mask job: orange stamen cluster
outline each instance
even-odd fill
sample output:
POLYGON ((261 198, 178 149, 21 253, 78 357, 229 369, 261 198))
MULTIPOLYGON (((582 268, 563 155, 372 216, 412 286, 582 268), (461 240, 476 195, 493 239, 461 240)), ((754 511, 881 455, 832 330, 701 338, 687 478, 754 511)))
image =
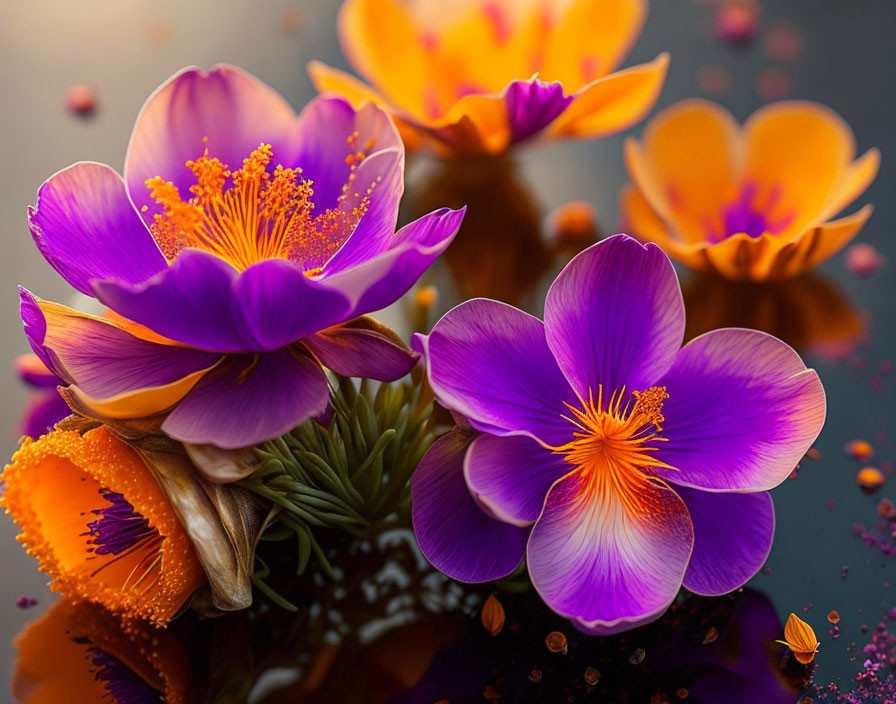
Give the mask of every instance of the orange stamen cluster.
POLYGON ((643 391, 634 391, 624 405, 625 389, 613 393, 604 408, 603 388, 599 385, 596 403, 592 393, 581 409, 566 404, 573 416, 567 418, 576 428, 572 441, 553 450, 565 455, 565 461, 574 466, 586 482, 587 490, 603 497, 615 493, 630 512, 642 513, 645 508, 639 499, 640 490, 650 483, 663 483, 646 470, 653 468, 675 469, 653 456, 663 439, 659 434, 664 419, 662 412, 664 402, 668 397, 665 387, 651 387, 643 391))
POLYGON ((145 619, 164 626, 206 579, 190 539, 176 515, 168 499, 141 458, 131 448, 101 427, 82 435, 71 431, 55 431, 35 441, 26 440, 2 474, 5 491, 0 502, 23 530, 17 539, 39 560, 42 569, 54 579, 50 587, 72 599, 91 601, 126 617, 145 619), (96 534, 92 527, 98 513, 108 508, 108 492, 119 494, 132 506, 138 519, 145 519, 151 534, 124 552, 102 554, 96 547, 96 534))
POLYGON ((303 178, 300 168, 271 167, 273 156, 272 145, 262 144, 245 159, 240 169, 233 170, 205 150, 203 155, 186 163, 197 181, 190 189, 191 197, 184 201, 176 186, 158 176, 146 181, 151 196, 164 210, 155 217, 150 229, 163 253, 170 262, 185 248, 196 248, 211 252, 241 271, 261 261, 280 258, 298 263, 309 277, 320 274, 327 262, 348 238, 369 207, 371 195, 380 178, 376 179, 362 191, 356 188, 357 170, 373 146, 372 141, 358 148, 358 133, 348 138, 349 152, 345 158, 350 172, 334 207, 315 213, 313 182, 303 178))

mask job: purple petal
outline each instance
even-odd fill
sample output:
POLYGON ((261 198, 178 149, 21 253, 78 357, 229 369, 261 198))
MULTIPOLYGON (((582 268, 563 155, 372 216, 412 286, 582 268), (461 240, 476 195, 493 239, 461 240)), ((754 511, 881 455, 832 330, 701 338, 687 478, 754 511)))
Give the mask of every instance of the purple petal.
POLYGON ((706 492, 685 487, 674 487, 687 507, 694 527, 694 550, 683 581, 685 587, 695 593, 708 596, 716 596, 728 593, 742 586, 760 570, 770 551, 774 535, 775 519, 773 502, 768 492, 746 493, 724 493, 706 492))
POLYGON ((45 258, 70 285, 85 294, 94 295, 90 283, 92 279, 114 278, 133 283, 143 281, 166 267, 167 262, 128 196, 123 180, 112 168, 100 163, 80 162, 55 174, 39 188, 35 208, 29 208, 29 225, 35 243, 45 258))
POLYGON ((471 496, 464 481, 463 468, 464 455, 476 433, 462 430, 453 430, 435 442, 421 461, 411 480, 413 526, 421 551, 430 563, 446 575, 463 582, 485 582, 505 577, 516 569, 523 557, 527 531, 491 518, 482 511, 471 496))
POLYGON ((289 348, 283 348, 254 357, 232 356, 207 375, 191 390, 163 423, 162 430, 175 439, 195 444, 211 444, 224 449, 234 449, 257 444, 288 432, 309 418, 325 411, 329 396, 326 376, 316 361, 289 348))
POLYGON ((592 246, 576 256, 559 275, 548 292, 545 305, 545 326, 548 343, 560 366, 573 388, 585 399, 591 393, 597 398, 598 385, 602 385, 606 396, 625 387, 629 392, 650 387, 669 369, 682 342, 685 322, 684 305, 677 279, 671 263, 660 248, 653 244, 642 245, 625 235, 616 235, 592 246))
POLYGON ((436 324, 428 337, 414 336, 414 348, 424 354, 430 382, 438 400, 443 406, 466 417, 477 429, 497 435, 529 434, 553 447, 571 441, 573 426, 562 417, 569 412, 563 403, 576 404, 576 397, 561 373, 547 345, 543 322, 507 304, 485 299, 476 299, 464 303, 451 310, 436 324))
POLYGON ((466 208, 457 211, 446 209, 435 211, 407 225, 394 235, 390 249, 373 258, 327 276, 326 269, 322 280, 329 286, 344 292, 353 301, 352 316, 361 315, 384 308, 398 299, 414 285, 422 274, 449 245, 458 231, 466 208))
POLYGON ((256 351, 242 317, 233 302, 233 285, 238 273, 231 265, 211 253, 200 250, 189 249, 182 252, 172 264, 156 276, 141 284, 133 285, 113 280, 94 282, 95 295, 102 303, 127 319, 142 324, 159 334, 197 348, 224 353, 233 352, 256 351))
POLYGON ((394 334, 388 334, 372 326, 359 327, 355 320, 347 324, 328 329, 304 338, 303 342, 326 367, 343 376, 356 377, 363 377, 384 381, 394 381, 406 375, 417 363, 418 355, 406 347, 394 334))
POLYGON ((21 419, 19 423, 19 434, 27 436, 35 439, 48 432, 61 420, 69 416, 71 412, 68 406, 57 390, 53 389, 41 389, 33 393, 29 398, 21 419))
POLYGON ((471 493, 498 519, 517 525, 527 525, 532 523, 540 516, 549 488, 560 478, 574 469, 563 457, 544 448, 528 436, 513 436, 501 437, 484 434, 475 440, 467 453, 464 468, 467 485, 471 493))
MULTIPOLYGON (((298 120, 296 140, 297 148, 294 164, 302 169, 302 176, 313 181, 315 210, 319 212, 335 207, 352 170, 352 161, 346 158, 361 151, 368 155, 361 167, 377 152, 388 150, 388 158, 382 162, 377 172, 384 174, 394 170, 397 174, 398 194, 391 194, 392 184, 383 184, 395 200, 390 202, 388 209, 391 213, 391 235, 395 225, 404 167, 404 147, 394 123, 383 110, 369 102, 356 111, 344 98, 320 96, 310 102, 302 111, 298 120)), ((364 190, 371 184, 359 175, 353 182, 364 190)), ((377 174, 368 172, 369 177, 377 174)))
POLYGON ((657 459, 674 467, 679 471, 658 469, 656 473, 675 484, 713 491, 757 491, 772 489, 787 477, 814 441, 823 426, 826 406, 823 388, 814 370, 807 370, 797 353, 778 339, 761 332, 739 329, 720 329, 699 336, 682 348, 673 366, 659 384, 666 386, 669 396, 663 408, 664 421, 662 436, 667 440, 660 444, 657 459))
POLYGON ((173 76, 155 91, 143 107, 134 126, 125 162, 125 177, 131 197, 139 209, 145 205, 148 209, 144 216, 148 223, 159 209, 144 183, 157 175, 174 183, 185 198, 196 179, 185 163, 201 156, 205 150, 233 168, 238 168, 249 154, 263 142, 274 147, 274 161, 288 165, 295 158, 296 113, 281 95, 253 76, 235 67, 219 65, 208 71, 197 68, 188 68, 173 76))
POLYGON ((33 347, 49 353, 54 369, 61 378, 76 385, 90 397, 106 399, 142 389, 165 386, 214 365, 219 360, 219 355, 176 345, 163 344, 138 337, 109 321, 87 315, 61 305, 39 300, 23 289, 21 294, 23 317, 26 321, 26 333, 33 347))
POLYGON ((517 142, 525 139, 537 133, 554 121, 573 102, 574 96, 565 96, 562 83, 558 82, 549 83, 536 78, 528 81, 514 80, 506 89, 505 96, 512 141, 517 142))
POLYGON ((292 343, 304 337, 342 321, 348 317, 349 302, 343 294, 324 286, 305 275, 299 268, 284 260, 274 259, 255 264, 238 275, 233 287, 234 306, 241 311, 254 350, 272 350, 292 343))
POLYGON ((640 483, 625 497, 618 489, 595 486, 594 479, 575 473, 559 481, 550 491, 542 514, 532 530, 527 549, 528 568, 534 586, 549 607, 573 621, 577 627, 589 633, 603 635, 629 629, 660 616, 674 599, 680 587, 693 547, 694 535, 687 509, 679 497, 667 487, 648 481, 640 483))
POLYGON ((18 377, 26 384, 31 387, 41 389, 51 388, 55 389, 61 382, 59 378, 49 370, 43 362, 37 355, 30 353, 26 353, 17 356, 13 362, 13 366, 18 377))

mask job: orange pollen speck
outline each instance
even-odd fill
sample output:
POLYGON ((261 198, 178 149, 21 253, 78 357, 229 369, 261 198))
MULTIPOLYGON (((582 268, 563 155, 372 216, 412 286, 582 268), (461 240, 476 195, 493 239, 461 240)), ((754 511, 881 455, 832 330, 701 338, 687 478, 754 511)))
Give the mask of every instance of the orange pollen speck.
POLYGON ((676 469, 654 457, 660 442, 664 441, 660 434, 664 420, 662 413, 664 401, 669 398, 665 387, 651 387, 643 391, 634 391, 624 406, 625 389, 613 393, 604 407, 603 387, 599 385, 596 403, 592 393, 581 409, 567 405, 572 415, 566 418, 576 427, 572 441, 553 450, 565 455, 565 461, 574 466, 588 482, 589 489, 602 495, 611 492, 617 493, 629 510, 640 513, 639 490, 651 482, 663 483, 648 471, 653 468, 676 469))
POLYGON ((205 150, 202 156, 185 163, 197 181, 190 189, 191 196, 185 200, 175 185, 158 176, 145 181, 151 196, 163 209, 154 216, 151 231, 162 252, 172 262, 184 248, 196 248, 211 252, 241 270, 268 259, 285 259, 299 264, 309 277, 320 276, 329 260, 346 241, 369 208, 371 195, 380 178, 360 189, 356 183, 358 169, 373 146, 372 140, 359 149, 357 133, 347 139, 348 154, 345 161, 349 168, 348 175, 334 206, 319 212, 315 211, 313 182, 303 177, 300 168, 272 167, 273 150, 270 144, 262 144, 243 160, 241 168, 233 170, 205 150))

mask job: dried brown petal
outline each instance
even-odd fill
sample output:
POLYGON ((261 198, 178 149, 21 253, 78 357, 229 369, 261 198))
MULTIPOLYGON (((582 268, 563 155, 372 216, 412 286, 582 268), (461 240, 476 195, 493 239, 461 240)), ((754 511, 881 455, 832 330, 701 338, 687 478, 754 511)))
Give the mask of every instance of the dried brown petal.
POLYGON ((492 594, 486 601, 483 607, 481 615, 481 620, 484 627, 489 631, 492 636, 497 636, 501 631, 505 622, 505 612, 503 607, 497 599, 495 594, 492 594))

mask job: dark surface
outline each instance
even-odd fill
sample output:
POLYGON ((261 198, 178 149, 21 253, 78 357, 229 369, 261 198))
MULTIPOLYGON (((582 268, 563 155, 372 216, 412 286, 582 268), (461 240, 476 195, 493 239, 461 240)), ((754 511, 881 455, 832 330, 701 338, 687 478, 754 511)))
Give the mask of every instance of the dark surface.
MULTIPOLYGON (((286 32, 280 19, 288 2, 127 2, 36 0, 5 0, 0 6, 0 160, 0 229, 4 290, 0 301, 3 365, 26 348, 17 314, 16 284, 20 282, 44 298, 67 301, 72 291, 44 262, 28 237, 24 213, 42 179, 79 158, 121 164, 134 116, 145 97, 170 74, 186 64, 235 63, 262 77, 300 107, 314 94, 303 67, 313 57, 344 67, 335 39, 336 0, 297 2, 305 21, 299 32, 286 32), (100 100, 95 116, 84 120, 67 113, 63 102, 67 87, 81 83, 95 84, 100 100)), ((767 327, 796 346, 819 371, 828 395, 828 422, 818 442, 820 461, 806 460, 799 475, 773 492, 777 508, 777 538, 768 563, 771 573, 759 575, 751 585, 768 595, 782 620, 793 610, 811 622, 822 643, 817 680, 852 679, 864 657, 847 651, 850 643, 865 644, 861 623, 874 627, 896 603, 892 558, 864 545, 852 532, 853 523, 874 524, 878 500, 892 494, 888 484, 874 497, 865 496, 854 484, 858 466, 842 452, 844 442, 863 437, 874 444, 878 462, 896 459, 893 378, 882 377, 882 388, 875 390, 870 382, 881 361, 896 356, 896 284, 889 267, 862 281, 846 271, 841 254, 823 267, 816 278, 776 289, 724 286, 683 275, 693 332, 702 327, 747 323, 767 327), (865 334, 851 362, 834 361, 819 353, 818 340, 852 314, 865 321, 865 334), (833 608, 841 613, 841 637, 832 640, 824 617, 833 608), (759 303, 780 314, 772 319, 755 311, 759 303)), ((854 127, 860 152, 877 145, 884 153, 881 174, 860 202, 873 202, 877 210, 858 240, 872 243, 894 264, 896 256, 892 233, 896 220, 895 142, 896 6, 889 0, 790 0, 765 3, 764 27, 786 18, 802 32, 806 47, 797 62, 779 65, 767 58, 760 40, 745 48, 723 45, 712 33, 712 12, 706 5, 680 0, 656 0, 643 35, 627 64, 648 60, 664 49, 672 53, 671 71, 659 106, 702 93, 695 76, 707 64, 723 65, 733 77, 732 90, 716 98, 742 119, 766 101, 755 88, 760 71, 780 65, 793 79, 792 96, 818 100, 837 110, 854 127)), ((495 249, 502 274, 484 267, 480 249, 459 242, 447 264, 496 288, 493 295, 521 299, 535 312, 561 260, 552 261, 538 241, 540 221, 552 208, 570 200, 587 200, 596 207, 604 234, 616 231, 618 190, 626 180, 620 155, 623 134, 594 143, 571 143, 534 148, 518 155, 519 169, 502 165, 501 196, 480 197, 478 221, 495 249)), ((14 602, 22 593, 48 601, 44 578, 14 541, 15 527, 6 519, 0 525, 0 552, 4 562, 0 601, 0 630, 3 634, 0 679, 6 680, 13 655, 8 639, 41 608, 21 613, 14 602)), ((416 167, 409 173, 411 195, 426 205, 448 205, 471 182, 472 176, 416 167)), ((10 373, 3 378, 4 457, 15 449, 15 425, 27 393, 10 373)), ((440 309, 455 299, 444 270, 431 275, 441 283, 440 309)), ((397 312, 381 316, 399 326, 397 312)))

